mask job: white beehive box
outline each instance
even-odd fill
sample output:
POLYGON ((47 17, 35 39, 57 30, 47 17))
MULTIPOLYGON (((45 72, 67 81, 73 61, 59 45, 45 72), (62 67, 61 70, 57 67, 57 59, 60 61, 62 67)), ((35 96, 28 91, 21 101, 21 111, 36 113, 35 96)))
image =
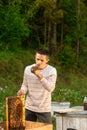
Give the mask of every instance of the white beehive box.
POLYGON ((54 111, 61 109, 65 109, 70 108, 70 102, 52 102, 51 105, 51 115, 54 116, 54 111))

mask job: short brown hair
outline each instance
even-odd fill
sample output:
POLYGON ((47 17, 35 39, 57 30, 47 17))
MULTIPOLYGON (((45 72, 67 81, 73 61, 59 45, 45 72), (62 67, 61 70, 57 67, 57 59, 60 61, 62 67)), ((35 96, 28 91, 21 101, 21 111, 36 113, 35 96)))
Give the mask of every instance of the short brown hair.
POLYGON ((35 52, 37 53, 49 56, 49 51, 45 49, 39 49, 35 52))

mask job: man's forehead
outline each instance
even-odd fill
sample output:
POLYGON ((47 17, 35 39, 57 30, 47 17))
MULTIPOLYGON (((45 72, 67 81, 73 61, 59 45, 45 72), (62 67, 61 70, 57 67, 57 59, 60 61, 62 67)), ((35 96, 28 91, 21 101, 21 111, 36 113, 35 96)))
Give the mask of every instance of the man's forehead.
POLYGON ((36 58, 47 58, 47 56, 43 54, 36 53, 36 58))
POLYGON ((45 57, 47 56, 43 54, 36 53, 36 56, 40 56, 45 57))

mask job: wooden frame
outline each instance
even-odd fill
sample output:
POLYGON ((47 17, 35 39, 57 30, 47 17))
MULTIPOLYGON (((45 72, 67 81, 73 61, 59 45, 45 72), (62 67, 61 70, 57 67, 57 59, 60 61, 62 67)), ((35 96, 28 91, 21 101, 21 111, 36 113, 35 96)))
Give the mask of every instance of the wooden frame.
POLYGON ((15 130, 13 129, 18 130, 24 130, 25 128, 25 107, 24 109, 25 102, 24 104, 25 100, 25 96, 23 95, 21 96, 7 97, 6 100, 6 130, 15 130))
POLYGON ((27 121, 25 122, 26 126, 25 130, 53 130, 53 128, 52 124, 50 124, 42 123, 38 122, 27 121))

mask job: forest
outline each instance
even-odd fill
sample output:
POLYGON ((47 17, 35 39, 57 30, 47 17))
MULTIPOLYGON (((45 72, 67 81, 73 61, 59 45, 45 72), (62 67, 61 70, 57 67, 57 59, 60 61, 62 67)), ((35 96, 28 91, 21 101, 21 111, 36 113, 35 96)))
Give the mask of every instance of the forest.
POLYGON ((0 121, 5 121, 5 98, 8 96, 16 95, 17 92, 22 82, 24 68, 25 66, 34 62, 34 58, 35 50, 39 48, 45 48, 49 50, 51 57, 49 63, 56 67, 58 71, 58 76, 56 88, 52 95, 52 101, 70 101, 72 106, 75 105, 83 105, 83 99, 87 94, 86 90, 87 86, 87 1, 85 0, 0 0, 0 121))
POLYGON ((86 0, 41 0, 18 0, 20 1, 15 0, 11 1, 12 0, 0 0, 0 48, 2 51, 5 50, 15 50, 18 48, 32 48, 45 47, 49 49, 51 54, 57 56, 60 63, 61 64, 67 66, 74 65, 72 66, 82 67, 82 69, 86 66, 86 57, 87 53, 86 49, 87 35, 87 4, 86 0), (83 66, 84 63, 84 67, 83 66))

